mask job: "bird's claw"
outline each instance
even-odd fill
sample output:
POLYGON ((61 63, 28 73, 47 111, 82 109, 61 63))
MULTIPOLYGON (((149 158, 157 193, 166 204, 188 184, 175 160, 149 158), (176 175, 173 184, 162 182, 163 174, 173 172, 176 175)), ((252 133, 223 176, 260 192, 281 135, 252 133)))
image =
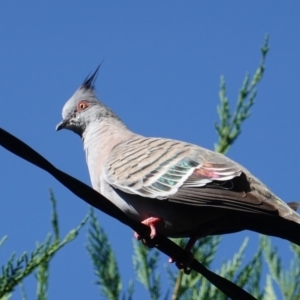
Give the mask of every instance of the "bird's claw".
POLYGON ((189 275, 191 273, 191 269, 186 266, 181 265, 183 264, 177 263, 176 262, 176 267, 181 270, 183 270, 184 274, 189 275))
POLYGON ((183 269, 183 270, 185 274, 189 274, 191 273, 191 269, 189 267, 192 262, 194 259, 194 257, 192 253, 191 252, 192 248, 199 237, 200 236, 191 236, 189 240, 184 249, 189 255, 188 259, 186 262, 176 261, 173 257, 169 258, 169 263, 173 263, 175 262, 177 268, 179 269, 183 269))
POLYGON ((191 272, 191 268, 189 268, 190 265, 194 259, 193 253, 189 252, 189 257, 187 261, 185 262, 177 261, 173 258, 169 258, 169 263, 173 263, 175 262, 176 267, 181 270, 181 269, 183 270, 185 274, 189 275, 191 272))
POLYGON ((146 239, 142 237, 136 232, 135 231, 134 235, 137 240, 142 240, 143 244, 151 248, 155 246, 155 243, 151 242, 151 239, 154 239, 156 235, 156 231, 155 224, 160 221, 162 220, 159 218, 153 217, 149 217, 151 218, 148 218, 143 221, 142 220, 142 224, 149 226, 151 231, 150 232, 150 239, 146 239))

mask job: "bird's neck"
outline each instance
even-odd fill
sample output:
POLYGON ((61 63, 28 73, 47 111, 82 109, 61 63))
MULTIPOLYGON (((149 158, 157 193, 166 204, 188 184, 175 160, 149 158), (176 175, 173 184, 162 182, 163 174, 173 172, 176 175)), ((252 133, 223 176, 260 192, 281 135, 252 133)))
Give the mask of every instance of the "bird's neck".
POLYGON ((113 123, 110 119, 109 121, 104 120, 94 123, 88 126, 82 136, 85 151, 86 155, 86 159, 93 187, 99 191, 100 187, 100 175, 102 171, 106 161, 112 150, 116 145, 122 142, 127 140, 135 135, 119 120, 114 120, 113 123))

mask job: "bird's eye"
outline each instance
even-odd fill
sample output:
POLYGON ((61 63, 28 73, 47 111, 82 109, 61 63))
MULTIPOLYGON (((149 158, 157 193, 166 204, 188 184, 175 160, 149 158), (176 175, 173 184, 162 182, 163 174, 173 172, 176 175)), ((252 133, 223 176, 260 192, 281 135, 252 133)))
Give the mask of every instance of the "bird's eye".
POLYGON ((78 103, 77 107, 77 111, 80 111, 86 109, 89 105, 86 101, 82 101, 78 103))

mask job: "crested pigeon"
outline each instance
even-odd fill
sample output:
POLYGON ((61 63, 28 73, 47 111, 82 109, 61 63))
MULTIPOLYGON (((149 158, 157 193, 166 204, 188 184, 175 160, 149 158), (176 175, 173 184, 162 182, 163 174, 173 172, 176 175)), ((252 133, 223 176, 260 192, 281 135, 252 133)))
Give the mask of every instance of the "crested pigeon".
POLYGON ((82 84, 65 104, 62 111, 63 120, 57 125, 56 130, 68 129, 76 133, 82 138, 92 187, 112 202, 131 218, 151 227, 151 238, 158 232, 170 237, 190 237, 188 247, 190 251, 196 239, 210 235, 231 233, 247 229, 285 239, 300 245, 300 215, 296 212, 297 204, 293 203, 287 204, 280 199, 246 169, 232 160, 221 154, 189 143, 163 138, 151 138, 142 136, 130 131, 117 115, 97 99, 95 91, 95 81, 100 65, 94 73, 86 78, 82 84))

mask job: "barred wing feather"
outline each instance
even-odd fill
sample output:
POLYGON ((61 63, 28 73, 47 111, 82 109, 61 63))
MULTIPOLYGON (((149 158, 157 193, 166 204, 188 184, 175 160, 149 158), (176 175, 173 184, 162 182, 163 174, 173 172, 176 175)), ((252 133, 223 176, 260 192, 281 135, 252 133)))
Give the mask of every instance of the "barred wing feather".
POLYGON ((115 188, 124 192, 149 198, 166 199, 171 202, 194 206, 219 207, 225 209, 256 213, 278 214, 287 219, 300 223, 300 216, 294 211, 295 207, 292 203, 290 206, 274 195, 268 188, 245 169, 221 154, 187 143, 166 139, 137 137, 117 145, 113 150, 107 163, 103 174, 106 181, 115 188))
POLYGON ((118 145, 114 148, 106 165, 104 175, 106 179, 112 186, 125 192, 152 198, 165 199, 176 193, 181 186, 192 187, 201 187, 213 181, 226 181, 240 175, 241 173, 241 167, 222 155, 199 147, 194 145, 172 140, 156 138, 147 138, 139 137, 130 140, 118 145))

